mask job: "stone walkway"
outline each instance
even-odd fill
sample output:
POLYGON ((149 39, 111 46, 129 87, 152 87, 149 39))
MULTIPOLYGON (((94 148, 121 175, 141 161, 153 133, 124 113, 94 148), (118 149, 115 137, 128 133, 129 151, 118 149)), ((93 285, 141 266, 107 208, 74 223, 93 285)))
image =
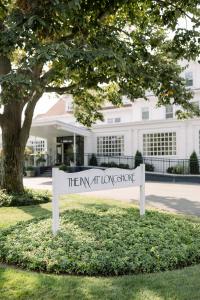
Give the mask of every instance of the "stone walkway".
MULTIPOLYGON (((164 210, 186 214, 190 214, 200 216, 200 185, 196 184, 178 184, 168 183, 146 182, 146 194, 147 206, 158 208, 164 210)), ((134 187, 132 188, 128 188, 100 191, 88 193, 83 193, 83 195, 87 195, 102 198, 113 199, 131 202, 136 202, 139 197, 139 187, 134 187)), ((24 178, 24 182, 25 186, 37 189, 47 189, 52 190, 52 178, 46 178, 36 177, 34 178, 24 178)))

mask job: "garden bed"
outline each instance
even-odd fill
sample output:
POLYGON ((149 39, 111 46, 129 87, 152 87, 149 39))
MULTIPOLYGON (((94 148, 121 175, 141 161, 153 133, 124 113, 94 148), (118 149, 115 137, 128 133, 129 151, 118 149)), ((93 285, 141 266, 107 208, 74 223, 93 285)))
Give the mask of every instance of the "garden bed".
POLYGON ((140 217, 137 209, 133 208, 122 208, 104 205, 93 205, 88 204, 84 209, 74 209, 67 211, 62 214, 60 231, 57 236, 53 237, 51 230, 51 218, 37 219, 19 223, 0 232, 0 260, 5 263, 14 264, 32 270, 56 273, 76 274, 85 275, 109 275, 130 274, 147 273, 175 269, 194 264, 200 262, 200 224, 178 217, 163 213, 148 211, 144 217, 140 217))
POLYGON ((29 189, 25 189, 24 192, 23 192, 19 194, 15 193, 11 193, 9 194, 4 190, 0 189, 0 207, 4 206, 8 207, 9 206, 19 206, 36 205, 49 202, 51 201, 51 196, 49 191, 37 190, 29 189))

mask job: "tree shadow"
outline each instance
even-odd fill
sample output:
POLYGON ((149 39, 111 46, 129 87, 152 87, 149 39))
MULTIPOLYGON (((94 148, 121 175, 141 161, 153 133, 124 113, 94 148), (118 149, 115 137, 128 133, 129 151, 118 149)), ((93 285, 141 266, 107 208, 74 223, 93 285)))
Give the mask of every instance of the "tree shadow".
POLYGON ((37 218, 46 216, 48 217, 52 215, 51 210, 48 209, 43 207, 40 205, 32 205, 30 206, 18 206, 18 209, 20 209, 27 214, 28 214, 34 218, 37 218))
POLYGON ((124 207, 120 207, 117 203, 116 205, 114 204, 110 204, 104 203, 100 204, 90 203, 83 203, 83 206, 86 208, 90 208, 88 209, 92 208, 90 209, 95 208, 97 210, 102 210, 107 209, 105 210, 116 208, 120 208, 120 209, 124 207))
POLYGON ((163 209, 164 210, 185 214, 191 215, 200 216, 200 202, 194 201, 189 200, 185 198, 180 198, 164 196, 148 195, 147 197, 146 195, 147 204, 154 207, 163 209))
POLYGON ((50 181, 46 181, 39 183, 37 184, 39 185, 45 185, 52 186, 52 180, 48 180, 50 181))
POLYGON ((138 275, 113 277, 107 277, 103 278, 99 277, 74 276, 62 275, 50 275, 24 271, 18 269, 1 267, 0 265, 0 286, 2 299, 19 299, 23 300, 28 299, 32 300, 49 299, 62 300, 66 299, 79 300, 93 299, 104 300, 104 299, 111 300, 130 300, 147 299, 151 300, 156 299, 160 300, 162 299, 169 300, 174 299, 178 300, 187 299, 199 299, 200 291, 199 292, 200 276, 199 266, 191 267, 176 271, 151 274, 138 275))

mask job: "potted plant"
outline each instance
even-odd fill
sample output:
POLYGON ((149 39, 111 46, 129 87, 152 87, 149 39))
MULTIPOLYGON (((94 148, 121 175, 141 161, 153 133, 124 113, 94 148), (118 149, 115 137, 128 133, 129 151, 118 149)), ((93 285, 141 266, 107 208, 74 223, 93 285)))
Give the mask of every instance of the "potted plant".
POLYGON ((28 166, 26 169, 26 173, 27 177, 34 177, 35 175, 35 168, 32 166, 28 166))
POLYGON ((41 155, 36 161, 37 165, 42 166, 46 165, 45 164, 46 160, 44 157, 44 156, 41 155))

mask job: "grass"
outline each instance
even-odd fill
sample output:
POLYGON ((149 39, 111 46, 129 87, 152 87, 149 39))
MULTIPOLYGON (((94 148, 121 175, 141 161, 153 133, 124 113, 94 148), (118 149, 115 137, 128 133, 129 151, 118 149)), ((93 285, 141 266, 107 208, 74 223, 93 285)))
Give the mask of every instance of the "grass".
MULTIPOLYGON (((181 270, 145 275, 114 277, 100 278, 102 277, 68 276, 59 276, 35 273, 24 271, 10 267, 0 266, 0 300, 10 299, 31 300, 49 300, 54 299, 58 300, 65 299, 98 299, 107 300, 111 299, 128 300, 200 300, 200 265, 186 268, 181 270)), ((19 221, 29 219, 40 216, 50 215, 51 211, 51 204, 47 203, 39 206, 33 206, 17 208, 0 208, 0 227, 7 227, 14 224, 19 221)), ((69 196, 66 201, 61 201, 61 210, 76 208, 83 208, 89 204, 108 203, 108 201, 99 199, 87 198, 82 199, 80 196, 69 196)), ((116 206, 129 207, 129 204, 113 201, 109 201, 109 205, 116 206)), ((195 222, 198 220, 196 217, 195 222)))

